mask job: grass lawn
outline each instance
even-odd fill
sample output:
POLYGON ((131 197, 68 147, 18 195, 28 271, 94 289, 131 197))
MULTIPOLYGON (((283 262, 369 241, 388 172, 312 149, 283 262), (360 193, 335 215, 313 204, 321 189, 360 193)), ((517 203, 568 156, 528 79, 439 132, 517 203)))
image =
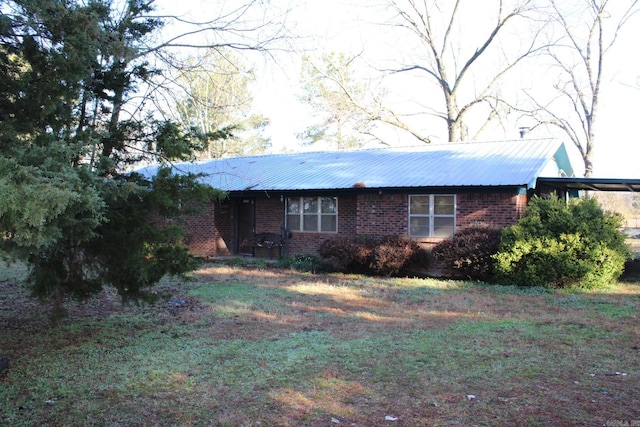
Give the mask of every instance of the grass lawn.
POLYGON ((167 296, 154 305, 121 307, 116 296, 106 292, 84 304, 69 302, 70 315, 55 329, 49 328, 47 308, 29 299, 17 280, 25 273, 20 267, 0 268, 0 353, 10 358, 10 368, 0 374, 0 425, 21 426, 533 426, 640 426, 640 283, 624 281, 601 292, 574 293, 429 279, 385 279, 340 275, 316 275, 266 268, 209 264, 189 280, 167 279, 156 289, 167 296))

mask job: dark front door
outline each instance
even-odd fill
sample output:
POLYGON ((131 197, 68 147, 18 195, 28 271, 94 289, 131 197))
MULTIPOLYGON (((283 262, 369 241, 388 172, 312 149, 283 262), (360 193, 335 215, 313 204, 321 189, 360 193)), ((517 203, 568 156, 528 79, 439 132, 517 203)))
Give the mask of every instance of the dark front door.
POLYGON ((253 237, 255 230, 255 199, 243 199, 239 200, 237 216, 237 243, 238 253, 243 254, 249 254, 253 255, 253 237))

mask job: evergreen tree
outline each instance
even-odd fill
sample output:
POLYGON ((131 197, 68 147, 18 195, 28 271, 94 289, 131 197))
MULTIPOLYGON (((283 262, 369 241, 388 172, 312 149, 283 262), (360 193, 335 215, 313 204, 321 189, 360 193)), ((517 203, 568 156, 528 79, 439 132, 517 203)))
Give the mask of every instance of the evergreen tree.
POLYGON ((177 125, 140 114, 141 108, 131 103, 137 89, 158 73, 145 59, 150 41, 163 22, 150 16, 152 0, 130 0, 123 4, 109 0, 17 0, 8 2, 1 8, 0 25, 0 104, 0 229, 4 237, 0 242, 5 253, 28 262, 30 267, 29 283, 35 296, 54 300, 54 314, 60 314, 65 296, 84 298, 100 290, 105 285, 115 286, 124 300, 137 299, 165 274, 181 274, 193 268, 194 260, 182 245, 180 228, 175 219, 185 212, 184 206, 196 207, 198 203, 218 197, 219 193, 197 182, 197 176, 172 176, 167 169, 151 180, 128 172, 138 160, 188 160, 194 150, 203 150, 201 135, 181 131, 177 125))

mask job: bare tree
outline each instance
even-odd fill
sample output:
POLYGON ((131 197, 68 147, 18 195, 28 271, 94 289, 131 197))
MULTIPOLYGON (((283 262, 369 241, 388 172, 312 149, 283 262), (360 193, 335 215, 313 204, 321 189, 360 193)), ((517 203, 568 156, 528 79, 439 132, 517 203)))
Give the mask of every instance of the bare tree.
POLYGON ((411 134, 424 142, 430 142, 383 105, 385 91, 379 87, 375 79, 364 76, 364 67, 360 61, 361 55, 348 56, 343 53, 332 52, 328 54, 322 54, 318 60, 308 55, 303 56, 302 71, 302 88, 301 101, 311 106, 317 119, 315 123, 308 127, 300 137, 308 144, 323 140, 334 143, 338 149, 359 147, 369 140, 376 140, 385 143, 376 133, 377 124, 388 124, 411 134))
POLYGON ((255 73, 237 53, 229 48, 221 47, 214 49, 205 49, 200 54, 187 59, 179 70, 175 70, 173 84, 164 97, 166 101, 156 105, 164 115, 181 124, 185 131, 194 130, 202 135, 210 135, 222 130, 227 136, 210 141, 202 152, 198 153, 199 159, 205 159, 263 153, 271 142, 261 134, 269 120, 264 117, 251 113, 253 98, 248 86, 255 82, 255 73))
POLYGON ((208 20, 192 19, 183 16, 154 14, 153 18, 161 20, 165 23, 167 28, 175 28, 162 39, 158 39, 158 43, 151 45, 145 53, 170 49, 177 49, 181 51, 197 49, 212 49, 224 47, 239 51, 246 50, 268 52, 272 49, 276 49, 279 42, 287 42, 291 37, 286 25, 288 10, 279 10, 261 0, 244 0, 240 2, 230 1, 224 1, 209 5, 210 11, 206 12, 213 18, 208 20))
POLYGON ((361 135, 368 133, 368 122, 367 108, 363 103, 363 97, 367 91, 363 81, 356 78, 352 69, 356 57, 350 58, 343 54, 333 52, 328 54, 324 54, 317 62, 308 55, 303 55, 301 75, 302 91, 300 100, 312 107, 316 122, 310 126, 299 136, 305 144, 312 144, 321 141, 335 143, 338 149, 358 147, 362 145, 361 135))
MULTIPOLYGON (((218 66, 224 63, 228 70, 234 68, 241 74, 250 72, 243 55, 260 54, 272 60, 272 52, 279 49, 288 49, 288 43, 291 38, 286 22, 288 11, 267 7, 262 0, 222 1, 208 6, 207 14, 211 19, 190 18, 181 12, 179 4, 172 4, 171 14, 156 8, 155 0, 126 0, 114 11, 109 25, 114 28, 123 47, 103 56, 101 60, 113 69, 111 73, 117 76, 124 76, 131 72, 140 74, 135 85, 124 87, 110 96, 110 105, 106 105, 99 99, 91 109, 107 108, 110 112, 110 131, 114 133, 116 124, 121 120, 126 120, 136 126, 141 126, 160 114, 165 119, 175 119, 175 116, 164 114, 176 100, 184 97, 184 84, 179 77, 186 71, 194 68, 194 58, 205 52, 223 59, 218 66), (143 39, 133 49, 125 42, 133 36, 126 31, 139 31, 135 26, 142 18, 163 29, 143 39), (125 23, 130 24, 135 30, 129 30, 125 23)), ((227 142, 242 130, 244 123, 214 123, 222 128, 201 127, 204 144, 199 149, 207 150, 206 139, 215 140, 219 145, 227 142), (207 138, 206 133, 211 133, 211 138, 207 138)), ((244 125, 252 138, 259 133, 267 122, 251 116, 244 125)), ((117 149, 109 140, 91 153, 92 161, 100 155, 107 156, 117 149)), ((140 159, 146 155, 145 141, 135 140, 127 142, 128 148, 138 149, 140 159)), ((255 144, 270 143, 258 135, 255 144)))
POLYGON ((607 55, 619 36, 621 29, 638 10, 638 0, 632 0, 611 2, 607 0, 583 0, 579 5, 567 8, 567 3, 549 0, 551 8, 550 19, 563 35, 561 41, 549 45, 547 53, 554 67, 559 70, 558 77, 553 86, 556 95, 550 100, 543 100, 541 96, 535 93, 528 93, 534 107, 527 113, 536 120, 536 126, 547 125, 560 129, 578 149, 584 162, 586 177, 591 176, 593 171, 593 160, 592 156, 596 140, 595 126, 598 115, 599 101, 603 85, 603 78, 607 55))
POLYGON ((449 141, 460 141, 478 137, 477 132, 470 136, 468 120, 472 111, 482 110, 483 120, 476 120, 480 132, 488 123, 501 115, 502 98, 496 90, 504 77, 526 59, 540 52, 542 48, 536 29, 518 32, 517 42, 510 41, 510 48, 505 42, 507 37, 515 37, 518 23, 524 28, 534 22, 538 2, 531 0, 514 1, 500 0, 482 3, 480 8, 478 2, 425 0, 388 0, 388 5, 395 13, 394 25, 417 41, 416 54, 393 72, 399 73, 420 72, 436 85, 442 95, 443 106, 433 108, 432 114, 446 122, 449 141), (484 16, 478 16, 476 11, 481 11, 484 16))

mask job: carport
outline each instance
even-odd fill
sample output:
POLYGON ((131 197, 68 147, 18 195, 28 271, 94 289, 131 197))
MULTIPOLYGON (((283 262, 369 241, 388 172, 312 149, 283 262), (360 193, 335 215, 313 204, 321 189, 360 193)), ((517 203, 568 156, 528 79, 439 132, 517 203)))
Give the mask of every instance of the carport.
POLYGON ((537 179, 536 193, 541 196, 548 195, 555 192, 559 196, 563 198, 576 197, 580 197, 582 192, 587 191, 629 192, 640 192, 640 179, 620 178, 579 178, 575 177, 561 178, 546 178, 542 177, 537 179))

